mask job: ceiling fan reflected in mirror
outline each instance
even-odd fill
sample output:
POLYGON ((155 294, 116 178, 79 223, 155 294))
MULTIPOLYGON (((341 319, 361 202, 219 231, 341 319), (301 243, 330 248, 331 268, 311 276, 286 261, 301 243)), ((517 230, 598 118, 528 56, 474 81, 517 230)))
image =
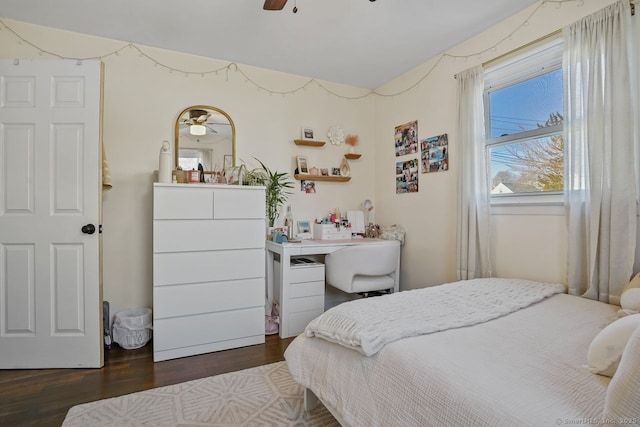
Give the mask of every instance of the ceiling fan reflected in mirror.
MULTIPOLYGON (((281 10, 283 9, 287 2, 287 0, 265 0, 263 7, 264 10, 276 11, 281 10)), ((293 13, 297 13, 298 9, 296 4, 295 6, 294 4, 293 13)), ((371 2, 375 2, 377 0, 368 0, 371 2)))
POLYGON ((282 10, 286 4, 288 0, 265 0, 263 7, 264 10, 282 10))
POLYGON ((208 111, 200 109, 196 109, 188 111, 189 117, 184 119, 180 123, 181 126, 188 126, 190 135, 201 136, 206 135, 207 131, 215 134, 220 133, 212 126, 224 126, 230 124, 227 122, 219 122, 213 121, 214 117, 211 117, 212 113, 208 111))
MULTIPOLYGON (((191 135, 200 136, 205 135, 207 128, 205 124, 210 115, 210 113, 204 110, 195 109, 190 111, 189 112, 189 118, 184 118, 182 125, 189 125, 189 130, 191 135)), ((216 132, 215 130, 211 129, 211 131, 216 132)))

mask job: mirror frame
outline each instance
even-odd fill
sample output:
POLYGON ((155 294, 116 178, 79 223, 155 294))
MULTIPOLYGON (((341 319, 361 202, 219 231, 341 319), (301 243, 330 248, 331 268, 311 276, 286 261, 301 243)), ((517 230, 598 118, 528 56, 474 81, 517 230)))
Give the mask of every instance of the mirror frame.
POLYGON ((217 112, 226 117, 230 124, 232 133, 232 138, 231 142, 232 148, 232 159, 233 167, 236 167, 236 135, 235 124, 229 115, 224 111, 216 107, 205 105, 194 105, 186 108, 181 111, 178 116, 175 123, 174 158, 174 169, 178 169, 179 153, 180 121, 184 114, 191 110, 198 109, 212 110, 217 112))

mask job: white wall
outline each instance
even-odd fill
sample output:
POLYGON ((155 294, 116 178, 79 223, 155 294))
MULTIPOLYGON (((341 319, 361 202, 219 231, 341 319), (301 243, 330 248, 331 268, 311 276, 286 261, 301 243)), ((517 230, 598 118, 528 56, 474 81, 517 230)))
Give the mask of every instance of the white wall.
MULTIPOLYGON (((346 148, 327 145, 323 148, 298 147, 291 141, 299 137, 301 125, 310 125, 324 139, 329 126, 341 125, 346 132, 359 134, 361 159, 350 162, 352 180, 348 183, 316 183, 317 195, 306 195, 296 190, 291 200, 295 220, 312 219, 338 207, 342 210, 356 208, 365 197, 374 200, 377 223, 382 225, 399 224, 407 230, 407 236, 402 255, 401 289, 411 289, 455 280, 455 258, 458 152, 456 129, 456 88, 454 74, 543 36, 607 5, 614 0, 585 0, 582 6, 575 2, 564 3, 559 9, 553 4, 542 7, 530 17, 526 26, 520 27, 533 12, 533 6, 447 52, 466 56, 489 48, 513 33, 512 39, 499 44, 495 50, 463 60, 443 59, 417 87, 394 97, 369 97, 358 101, 340 100, 314 85, 301 92, 283 97, 258 90, 236 72, 203 77, 168 72, 144 59, 130 48, 121 55, 105 57, 104 140, 111 169, 114 188, 104 194, 104 297, 117 307, 151 306, 152 277, 151 242, 152 230, 152 171, 158 168, 158 153, 162 140, 172 140, 174 123, 179 112, 189 105, 208 104, 225 110, 234 120, 237 130, 237 157, 256 167, 255 156, 277 171, 293 171, 295 154, 305 155, 318 167, 337 167, 346 148), (419 193, 396 195, 395 190, 395 161, 411 159, 415 156, 394 157, 393 135, 395 126, 418 119, 420 138, 447 133, 449 137, 450 171, 419 175, 419 193)), ((544 215, 533 215, 520 211, 507 215, 494 215, 492 223, 494 275, 564 282, 565 276, 566 233, 563 215, 553 210, 544 215)), ((6 20, 21 35, 40 47, 68 57, 103 55, 120 47, 124 43, 6 20)), ((190 70, 207 70, 225 66, 225 62, 141 46, 155 59, 172 67, 190 70)), ((240 66, 259 84, 272 90, 287 90, 301 86, 310 79, 252 67, 240 66)), ((40 57, 37 50, 25 44, 19 44, 8 30, 0 33, 0 58, 40 57)), ((378 89, 382 93, 398 93, 414 85, 435 65, 434 59, 378 89)), ((347 96, 362 94, 359 88, 327 84, 335 91, 347 96)))
MULTIPOLYGON (((434 68, 437 60, 432 60, 378 89, 382 93, 397 93, 417 83, 433 68, 430 74, 408 93, 388 98, 377 98, 375 107, 376 161, 375 188, 377 219, 381 224, 397 223, 407 230, 407 238, 402 254, 401 289, 410 289, 433 285, 455 280, 456 248, 457 175, 459 171, 458 146, 456 131, 456 73, 489 60, 552 32, 610 4, 611 0, 586 0, 582 6, 575 2, 564 3, 559 7, 551 2, 534 13, 535 5, 448 51, 450 55, 467 56, 485 51, 482 55, 473 55, 466 59, 443 58, 434 68), (447 133, 449 137, 450 170, 446 172, 419 174, 419 193, 395 194, 395 161, 419 157, 415 155, 395 157, 393 139, 394 126, 418 119, 419 139, 447 133), (502 40, 495 50, 490 49, 502 40)), ((533 214, 525 209, 493 215, 491 225, 493 275, 501 277, 515 276, 537 280, 565 282, 567 233, 561 209, 551 208, 542 215, 533 214)))
MULTIPOLYGON (((104 298, 117 308, 152 306, 152 172, 158 168, 158 154, 163 140, 173 141, 174 126, 180 112, 189 105, 206 104, 221 108, 231 116, 237 129, 237 158, 245 160, 249 167, 259 166, 253 157, 257 157, 273 170, 293 172, 296 154, 308 156, 311 166, 338 167, 346 149, 344 145, 337 147, 328 143, 322 148, 298 147, 292 141, 300 138, 301 126, 307 125, 315 128, 316 138, 326 140, 327 131, 331 125, 341 125, 345 132, 359 134, 361 141, 357 151, 364 155, 358 160, 350 162, 352 179, 349 183, 316 182, 317 194, 304 194, 299 191, 299 181, 291 200, 295 220, 312 219, 338 207, 342 210, 356 208, 364 198, 373 198, 374 167, 373 97, 354 102, 338 98, 313 85, 293 95, 272 95, 249 84, 238 72, 229 71, 228 81, 224 72, 205 77, 169 72, 141 57, 132 49, 126 49, 121 55, 104 58, 104 108, 103 137, 114 187, 103 196, 103 233, 104 298)), ((39 47, 66 57, 102 56, 119 48, 125 43, 47 28, 9 20, 3 20, 23 37, 39 47)), ((172 67, 188 70, 208 70, 226 66, 226 62, 140 46, 153 58, 172 67)), ((310 79, 242 65, 241 69, 261 85, 272 90, 288 90, 302 86, 310 79)), ((25 43, 19 44, 10 31, 0 31, 0 58, 47 58, 25 43)), ((359 88, 327 84, 329 88, 347 96, 362 94, 359 88)))

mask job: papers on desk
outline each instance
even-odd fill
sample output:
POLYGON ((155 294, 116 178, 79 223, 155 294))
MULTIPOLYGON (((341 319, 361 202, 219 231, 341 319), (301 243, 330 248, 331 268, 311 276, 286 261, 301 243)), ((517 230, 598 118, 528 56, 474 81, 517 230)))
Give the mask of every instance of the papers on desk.
POLYGON ((355 210, 353 211, 347 211, 347 219, 351 225, 351 233, 364 233, 366 224, 364 222, 364 212, 360 210, 355 210))

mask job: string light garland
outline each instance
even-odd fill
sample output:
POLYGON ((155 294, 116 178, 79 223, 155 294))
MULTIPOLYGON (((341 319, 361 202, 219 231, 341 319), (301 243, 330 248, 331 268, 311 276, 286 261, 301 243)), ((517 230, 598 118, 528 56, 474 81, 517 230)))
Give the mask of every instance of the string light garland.
POLYGON ((219 75, 220 72, 224 72, 226 81, 229 81, 229 72, 237 73, 244 78, 246 83, 255 87, 258 92, 264 91, 270 95, 293 95, 313 85, 323 90, 328 94, 345 100, 358 100, 373 96, 385 98, 390 98, 404 94, 416 88, 427 79, 445 58, 455 61, 461 60, 465 62, 472 58, 482 59, 483 55, 496 52, 500 45, 513 39, 514 35, 523 28, 528 27, 531 19, 537 14, 540 9, 553 5, 558 9, 565 3, 576 3, 578 7, 584 6, 584 0, 546 0, 539 3, 523 21, 504 37, 492 45, 482 50, 465 55, 454 55, 446 52, 438 56, 433 64, 416 82, 404 89, 393 93, 382 93, 375 90, 369 90, 358 96, 345 96, 334 91, 321 82, 313 78, 298 87, 288 90, 271 90, 261 85, 254 80, 236 63, 232 62, 218 68, 198 71, 181 69, 164 64, 145 52, 142 48, 133 43, 128 43, 115 50, 101 55, 81 57, 69 57, 42 48, 24 37, 0 19, 0 30, 6 29, 16 38, 19 44, 26 44, 37 50, 40 56, 46 55, 60 59, 75 60, 79 63, 85 60, 102 60, 114 56, 120 56, 125 50, 133 50, 142 58, 152 63, 154 67, 158 67, 166 70, 170 73, 184 74, 185 78, 198 76, 202 78, 211 75, 219 75))

